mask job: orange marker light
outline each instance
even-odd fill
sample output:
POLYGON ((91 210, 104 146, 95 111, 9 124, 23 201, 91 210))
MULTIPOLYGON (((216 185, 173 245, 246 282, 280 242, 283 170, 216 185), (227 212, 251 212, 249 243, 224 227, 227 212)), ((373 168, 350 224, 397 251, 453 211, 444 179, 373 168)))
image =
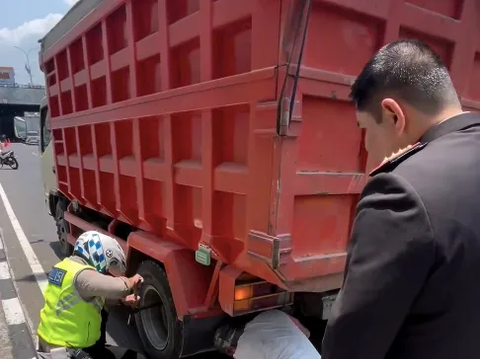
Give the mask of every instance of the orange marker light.
POLYGON ((238 301, 250 298, 252 297, 252 287, 248 286, 244 286, 246 287, 236 287, 235 290, 235 301, 238 301))

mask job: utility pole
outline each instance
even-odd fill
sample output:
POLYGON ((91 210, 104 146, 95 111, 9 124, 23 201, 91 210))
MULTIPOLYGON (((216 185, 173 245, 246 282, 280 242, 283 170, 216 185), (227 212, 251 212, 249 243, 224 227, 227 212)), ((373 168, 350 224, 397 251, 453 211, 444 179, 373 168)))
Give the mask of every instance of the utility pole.
POLYGON ((34 87, 33 86, 33 80, 32 76, 30 63, 29 54, 31 51, 35 50, 35 48, 29 49, 31 50, 26 51, 21 48, 17 46, 13 46, 17 49, 24 53, 26 58, 25 69, 29 76, 30 82, 30 86, 34 87))

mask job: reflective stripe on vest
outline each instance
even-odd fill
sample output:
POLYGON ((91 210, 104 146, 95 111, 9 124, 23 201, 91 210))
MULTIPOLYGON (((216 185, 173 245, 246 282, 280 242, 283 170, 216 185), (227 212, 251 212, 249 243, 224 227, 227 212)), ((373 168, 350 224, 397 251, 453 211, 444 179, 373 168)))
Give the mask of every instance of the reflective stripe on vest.
POLYGON ((38 335, 48 344, 56 346, 75 348, 86 348, 94 345, 100 337, 101 331, 101 311, 105 302, 103 298, 95 298, 91 301, 87 302, 82 299, 78 294, 74 286, 74 279, 82 270, 96 270, 92 266, 80 264, 66 257, 66 259, 54 266, 48 276, 48 283, 44 294, 45 298, 45 304, 40 314, 40 324, 37 331, 38 335))
MULTIPOLYGON (((77 293, 71 293, 64 298, 60 300, 57 302, 56 311, 56 315, 58 316, 62 314, 63 312, 68 310, 74 306, 84 300, 80 298, 77 293)), ((94 306, 98 313, 101 313, 101 311, 103 307, 103 302, 100 298, 96 298, 90 303, 94 306)))

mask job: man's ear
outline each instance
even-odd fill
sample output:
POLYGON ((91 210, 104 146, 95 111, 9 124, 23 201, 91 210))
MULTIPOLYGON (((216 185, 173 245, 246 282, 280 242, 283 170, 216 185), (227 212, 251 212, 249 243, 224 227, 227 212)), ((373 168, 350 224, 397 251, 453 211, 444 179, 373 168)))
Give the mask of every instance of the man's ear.
POLYGON ((395 131, 400 135, 404 132, 406 123, 404 113, 401 107, 398 102, 391 98, 386 98, 381 101, 382 115, 383 120, 389 121, 395 127, 395 131))

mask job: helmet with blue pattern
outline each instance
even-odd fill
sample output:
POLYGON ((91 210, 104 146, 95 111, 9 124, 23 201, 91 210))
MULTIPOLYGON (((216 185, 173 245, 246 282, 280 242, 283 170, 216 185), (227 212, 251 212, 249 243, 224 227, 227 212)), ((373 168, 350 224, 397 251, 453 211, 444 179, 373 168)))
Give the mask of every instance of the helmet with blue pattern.
POLYGON ((86 231, 77 240, 74 247, 74 254, 84 259, 99 272, 105 274, 111 269, 124 273, 126 269, 126 260, 124 251, 115 239, 111 237, 95 231, 86 231))

